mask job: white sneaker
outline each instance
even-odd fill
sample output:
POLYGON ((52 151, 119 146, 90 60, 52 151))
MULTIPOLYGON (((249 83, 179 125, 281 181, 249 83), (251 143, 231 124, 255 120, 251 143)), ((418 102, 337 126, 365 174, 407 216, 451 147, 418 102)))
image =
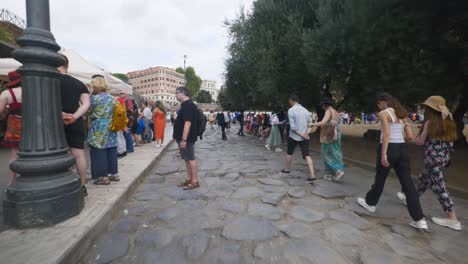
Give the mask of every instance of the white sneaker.
POLYGON ((327 174, 322 177, 325 179, 331 181, 333 180, 333 176, 329 174, 327 174))
POLYGON ((397 192, 397 196, 400 201, 406 206, 407 206, 406 197, 406 195, 402 192, 397 192))
POLYGON ((269 152, 271 150, 270 146, 268 145, 269 144, 265 145, 265 147, 269 152))
POLYGON ((440 218, 432 217, 431 220, 436 224, 442 226, 458 231, 462 230, 461 222, 453 220, 444 218, 440 218))
POLYGON ((276 147, 275 152, 281 152, 284 151, 280 148, 277 148, 276 147))
POLYGON ((426 219, 424 218, 418 221, 413 221, 409 223, 409 225, 417 229, 426 230, 428 229, 428 225, 426 219))
POLYGON ((344 176, 344 172, 339 170, 338 170, 336 175, 334 179, 332 180, 336 182, 340 180, 344 176))
POLYGON ((357 200, 358 204, 364 208, 368 211, 374 213, 376 210, 376 206, 371 206, 367 204, 364 198, 358 197, 357 200))

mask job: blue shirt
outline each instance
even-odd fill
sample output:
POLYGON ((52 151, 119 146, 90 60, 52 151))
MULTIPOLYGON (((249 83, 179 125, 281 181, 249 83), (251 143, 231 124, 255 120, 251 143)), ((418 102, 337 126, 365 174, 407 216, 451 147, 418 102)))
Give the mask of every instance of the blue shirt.
POLYGON ((290 126, 290 130, 289 137, 296 141, 303 141, 304 139, 295 132, 293 131, 297 131, 303 134, 306 133, 307 129, 308 129, 308 125, 312 123, 312 114, 306 109, 298 103, 295 104, 295 105, 291 107, 288 111, 288 117, 290 126))

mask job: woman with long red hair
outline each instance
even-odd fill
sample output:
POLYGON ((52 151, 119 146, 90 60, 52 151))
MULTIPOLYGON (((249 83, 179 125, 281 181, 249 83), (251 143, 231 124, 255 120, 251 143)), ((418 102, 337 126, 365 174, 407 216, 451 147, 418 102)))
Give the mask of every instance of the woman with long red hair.
MULTIPOLYGON (((450 153, 452 149, 453 143, 458 138, 456 125, 450 112, 446 105, 446 100, 440 96, 430 96, 423 104, 425 109, 424 114, 425 120, 421 129, 416 139, 416 144, 424 147, 425 158, 424 160, 425 166, 417 187, 418 195, 421 195, 430 187, 437 196, 442 208, 449 218, 440 218, 432 217, 432 221, 436 224, 442 226, 455 230, 462 230, 461 224, 458 220, 455 211, 452 199, 450 198, 443 174, 442 169, 448 165, 450 160, 450 153)), ((406 196, 402 193, 398 193, 398 198, 406 203, 406 196)))

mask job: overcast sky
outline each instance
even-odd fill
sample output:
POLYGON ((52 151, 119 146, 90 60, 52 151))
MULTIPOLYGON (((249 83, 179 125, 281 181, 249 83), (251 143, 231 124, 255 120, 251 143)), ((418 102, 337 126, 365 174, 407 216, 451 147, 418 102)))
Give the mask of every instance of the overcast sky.
MULTIPOLYGON (((193 66, 203 79, 217 80, 220 87, 224 68, 224 61, 227 55, 226 46, 228 41, 224 22, 226 18, 233 19, 239 12, 241 7, 251 8, 253 0, 50 0, 51 18, 51 30, 60 46, 66 49, 73 49, 89 61, 108 71, 126 73, 130 71, 156 66, 164 66, 173 68, 183 66, 183 54, 189 55, 187 66, 193 66)), ((25 0, 1 0, 0 8, 5 8, 26 19, 25 0)))

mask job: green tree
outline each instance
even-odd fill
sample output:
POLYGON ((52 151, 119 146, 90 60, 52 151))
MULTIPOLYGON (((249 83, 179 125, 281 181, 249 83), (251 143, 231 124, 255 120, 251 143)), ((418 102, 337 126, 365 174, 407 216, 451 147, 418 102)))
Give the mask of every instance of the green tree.
POLYGON ((129 81, 129 79, 127 75, 126 74, 118 73, 113 73, 112 75, 117 78, 125 82, 126 83, 130 82, 129 81))
POLYGON ((195 101, 199 103, 212 103, 212 99, 211 95, 208 91, 204 90, 200 90, 196 95, 194 98, 195 101))
POLYGON ((195 69, 192 67, 187 67, 185 73, 186 82, 186 86, 189 91, 191 95, 196 95, 200 89, 202 83, 202 79, 197 75, 196 74, 195 69))
POLYGON ((15 44, 15 40, 13 35, 7 28, 7 26, 1 25, 0 26, 0 40, 8 43, 15 44))
POLYGON ((176 69, 176 73, 177 72, 181 74, 185 74, 185 70, 181 67, 177 67, 176 69))
POLYGON ((236 110, 233 105, 230 99, 229 101, 228 98, 226 94, 226 89, 221 88, 220 92, 219 92, 217 100, 223 109, 228 111, 232 111, 236 110))

